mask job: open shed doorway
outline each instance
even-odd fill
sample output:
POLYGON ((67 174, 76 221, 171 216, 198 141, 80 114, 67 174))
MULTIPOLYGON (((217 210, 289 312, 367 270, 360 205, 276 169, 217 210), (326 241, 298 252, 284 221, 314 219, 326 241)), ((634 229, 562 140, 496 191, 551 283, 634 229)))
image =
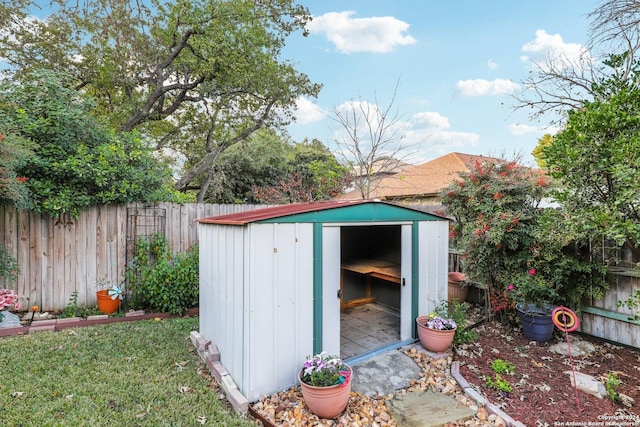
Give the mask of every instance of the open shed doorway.
POLYGON ((403 281, 402 274, 402 225, 363 225, 361 226, 342 226, 340 232, 340 258, 341 266, 340 289, 341 293, 340 304, 340 352, 343 359, 354 357, 401 341, 401 312, 402 304, 401 289, 403 281))

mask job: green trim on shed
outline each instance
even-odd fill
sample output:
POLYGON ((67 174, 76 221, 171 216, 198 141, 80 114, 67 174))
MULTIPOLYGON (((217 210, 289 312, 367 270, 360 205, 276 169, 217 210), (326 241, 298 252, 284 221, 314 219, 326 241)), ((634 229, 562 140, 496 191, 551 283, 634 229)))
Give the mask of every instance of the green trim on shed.
POLYGON ((320 353, 323 348, 323 341, 322 337, 323 333, 323 305, 322 301, 323 285, 322 287, 323 279, 323 228, 322 223, 315 223, 313 226, 313 256, 314 260, 313 267, 313 350, 314 354, 320 353))
MULTIPOLYGON (((419 221, 414 221, 412 225, 412 268, 412 308, 411 306, 412 314, 412 319, 416 319, 418 317, 419 301, 419 238, 419 221)), ((412 337, 417 339, 417 326, 415 322, 412 323, 412 337)))
POLYGON ((448 219, 424 212, 391 204, 376 202, 347 206, 340 206, 322 210, 281 216, 259 221, 262 223, 319 223, 380 222, 403 221, 442 221, 448 219))

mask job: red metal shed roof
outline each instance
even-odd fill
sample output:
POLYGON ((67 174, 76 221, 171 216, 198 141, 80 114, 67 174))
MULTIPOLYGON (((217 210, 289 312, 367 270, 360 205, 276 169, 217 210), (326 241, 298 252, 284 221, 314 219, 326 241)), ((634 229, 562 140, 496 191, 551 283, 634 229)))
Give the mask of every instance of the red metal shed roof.
POLYGON ((253 222, 297 214, 355 205, 372 202, 368 200, 338 201, 333 200, 331 201, 307 203, 301 203, 284 205, 253 210, 200 219, 195 221, 202 223, 233 225, 243 225, 253 222))

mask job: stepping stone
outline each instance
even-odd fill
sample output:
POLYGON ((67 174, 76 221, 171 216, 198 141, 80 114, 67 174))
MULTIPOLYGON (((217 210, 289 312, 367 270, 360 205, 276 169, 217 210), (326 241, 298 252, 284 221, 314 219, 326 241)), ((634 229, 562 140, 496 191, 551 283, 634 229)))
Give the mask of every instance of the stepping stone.
MULTIPOLYGON (((577 337, 571 337, 570 335, 569 341, 571 349, 571 353, 573 357, 586 356, 590 354, 595 351, 595 346, 591 343, 587 341, 582 340, 577 337)), ((562 341, 553 345, 549 347, 549 351, 565 356, 569 356, 569 347, 564 339, 562 341)))
POLYGON ((409 387, 409 379, 417 379, 421 370, 419 366, 409 357, 396 349, 353 366, 354 374, 354 379, 352 385, 352 390, 369 396, 393 394, 396 390, 409 387))
POLYGON ((398 424, 403 427, 432 427, 441 426, 448 423, 460 420, 465 421, 474 417, 475 412, 470 409, 453 397, 436 392, 427 391, 425 392, 413 392, 400 396, 395 397, 387 402, 387 404, 393 417, 398 424))
POLYGON ((578 389, 590 394, 601 399, 603 399, 607 394, 606 390, 605 385, 600 382, 592 376, 579 372, 575 372, 575 382, 574 379, 574 371, 564 371, 564 374, 570 375, 571 385, 572 387, 576 387, 576 382, 578 389))

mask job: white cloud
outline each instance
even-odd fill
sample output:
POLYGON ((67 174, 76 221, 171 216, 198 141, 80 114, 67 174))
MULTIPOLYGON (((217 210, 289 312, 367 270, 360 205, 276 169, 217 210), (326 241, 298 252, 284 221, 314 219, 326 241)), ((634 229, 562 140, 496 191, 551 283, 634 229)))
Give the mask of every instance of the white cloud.
POLYGON ((491 81, 482 79, 474 79, 472 80, 461 80, 456 83, 456 87, 459 93, 463 96, 473 97, 474 96, 486 96, 510 94, 519 89, 519 85, 509 80, 501 79, 495 79, 491 81))
POLYGON ((521 135, 541 133, 541 131, 538 127, 529 125, 516 123, 517 124, 512 124, 508 126, 508 128, 511 134, 519 136, 521 135))
POLYGON ((569 65, 578 66, 584 61, 590 61, 591 59, 587 50, 583 45, 576 43, 565 43, 560 34, 549 35, 544 29, 538 29, 535 34, 535 39, 526 43, 522 47, 522 51, 531 55, 520 56, 522 61, 527 62, 532 60, 540 63, 543 61, 550 61, 557 67, 565 68, 569 65))
POLYGON ((412 118, 412 122, 420 124, 424 124, 439 128, 443 128, 445 129, 450 127, 448 119, 436 112, 421 112, 415 114, 412 118))
POLYGON ((559 128, 555 126, 551 126, 539 127, 531 125, 519 123, 514 123, 510 125, 509 124, 508 129, 511 134, 516 136, 536 134, 539 135, 547 134, 554 135, 559 131, 559 128))
MULTIPOLYGON (((393 127, 388 129, 386 136, 394 135, 401 139, 400 146, 393 150, 392 154, 406 162, 416 164, 443 153, 459 150, 464 150, 477 145, 480 136, 475 133, 456 131, 450 130, 449 119, 438 112, 428 111, 423 111, 414 114, 406 120, 399 120, 393 127)), ((337 107, 338 111, 351 115, 354 110, 358 112, 362 109, 370 112, 370 119, 374 117, 378 108, 376 104, 365 101, 348 101, 337 107)), ((334 132, 334 138, 348 141, 349 137, 341 127, 335 127, 334 132)), ((368 133, 362 127, 368 122, 358 113, 361 135, 368 133)), ((378 124, 372 122, 373 128, 378 124)))
POLYGON ((308 99, 303 97, 296 98, 296 110, 294 114, 296 118, 295 123, 299 125, 304 125, 321 121, 327 117, 327 113, 316 104, 312 102, 308 99))
POLYGON ((487 67, 492 70, 499 68, 499 64, 498 64, 494 62, 490 59, 487 62, 487 67))
POLYGON ((409 146, 422 148, 411 156, 413 162, 419 163, 428 159, 448 152, 460 150, 464 151, 470 147, 476 146, 480 138, 476 133, 456 131, 449 130, 450 126, 448 118, 436 112, 420 112, 413 115, 406 125, 405 132, 405 138, 409 146))
POLYGON ((410 25, 405 22, 392 17, 353 18, 355 11, 345 11, 343 12, 330 12, 316 17, 306 26, 310 33, 318 33, 323 34, 335 45, 339 52, 347 54, 361 52, 385 53, 392 51, 399 45, 408 45, 416 43, 415 39, 406 33, 410 25))

